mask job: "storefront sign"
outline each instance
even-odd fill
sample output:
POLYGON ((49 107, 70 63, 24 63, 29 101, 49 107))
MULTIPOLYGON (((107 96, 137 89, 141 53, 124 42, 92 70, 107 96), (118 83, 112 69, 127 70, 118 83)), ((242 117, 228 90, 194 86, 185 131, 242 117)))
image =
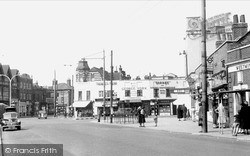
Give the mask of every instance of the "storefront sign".
POLYGON ((250 69, 250 62, 242 64, 239 64, 228 68, 228 71, 229 73, 234 72, 245 70, 246 70, 250 69))
POLYGON ((123 87, 122 90, 146 90, 148 88, 144 87, 123 87))
POLYGON ((153 83, 153 87, 169 87, 170 83, 169 81, 154 81, 153 83))
MULTIPOLYGON (((95 84, 99 85, 103 85, 104 83, 102 82, 98 82, 95 84)), ((111 83, 109 82, 105 82, 105 86, 106 85, 110 85, 111 83)), ((112 84, 115 85, 117 85, 117 82, 113 82, 112 84)))

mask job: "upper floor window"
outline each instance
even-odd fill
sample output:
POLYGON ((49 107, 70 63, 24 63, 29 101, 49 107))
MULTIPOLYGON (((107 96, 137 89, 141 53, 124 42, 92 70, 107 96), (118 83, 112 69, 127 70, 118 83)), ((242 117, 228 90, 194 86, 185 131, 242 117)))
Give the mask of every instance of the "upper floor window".
POLYGON ((82 91, 79 91, 78 94, 78 101, 82 101, 82 91))
POLYGON ((159 89, 154 89, 154 97, 159 97, 159 89))
POLYGON ((143 96, 143 91, 141 90, 137 90, 137 96, 139 97, 143 96))
POLYGON ((130 97, 130 90, 125 90, 125 97, 130 97))
POLYGON ((103 97, 104 95, 103 96, 103 91, 99 91, 99 97, 103 97))
POLYGON ((170 89, 166 89, 166 97, 170 97, 171 96, 170 93, 170 89))
POLYGON ((90 100, 90 91, 86 91, 86 100, 90 100))

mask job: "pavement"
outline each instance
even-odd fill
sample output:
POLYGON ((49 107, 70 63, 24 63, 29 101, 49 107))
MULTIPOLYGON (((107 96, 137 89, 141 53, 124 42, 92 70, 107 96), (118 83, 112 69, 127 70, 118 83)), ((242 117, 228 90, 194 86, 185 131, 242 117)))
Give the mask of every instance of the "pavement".
POLYGON ((233 139, 239 141, 243 141, 250 142, 250 135, 243 134, 239 134, 236 136, 232 136, 232 128, 223 128, 221 134, 221 130, 218 128, 213 128, 212 123, 208 122, 208 132, 206 133, 200 132, 202 127, 198 126, 198 122, 194 121, 190 119, 183 121, 183 119, 179 122, 176 116, 168 116, 166 117, 158 117, 158 123, 156 128, 154 122, 153 117, 150 117, 146 118, 146 120, 145 127, 139 127, 139 123, 137 123, 134 119, 134 123, 131 119, 129 123, 128 121, 114 119, 112 124, 111 122, 110 124, 110 119, 108 118, 107 117, 105 121, 102 117, 99 123, 98 120, 94 120, 91 122, 95 122, 101 124, 117 125, 138 128, 143 128, 155 130, 160 130, 167 131, 173 133, 184 133, 193 135, 210 136, 210 137, 223 138, 233 139))

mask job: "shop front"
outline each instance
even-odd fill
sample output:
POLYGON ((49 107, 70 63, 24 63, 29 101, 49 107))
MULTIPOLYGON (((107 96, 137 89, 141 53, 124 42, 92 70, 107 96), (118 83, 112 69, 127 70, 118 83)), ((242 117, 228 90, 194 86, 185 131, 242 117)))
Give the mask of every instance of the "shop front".
POLYGON ((152 116, 155 112, 156 113, 160 116, 169 116, 174 114, 174 108, 175 108, 173 104, 173 102, 177 99, 152 99, 150 103, 151 109, 151 114, 152 116))

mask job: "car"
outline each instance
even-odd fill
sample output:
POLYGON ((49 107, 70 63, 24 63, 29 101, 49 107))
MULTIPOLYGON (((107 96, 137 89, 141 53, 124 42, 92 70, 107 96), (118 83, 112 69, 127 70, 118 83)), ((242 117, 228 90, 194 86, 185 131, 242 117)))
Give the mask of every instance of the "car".
POLYGON ((3 118, 1 122, 2 127, 2 131, 7 130, 5 129, 15 130, 13 129, 21 130, 21 122, 18 118, 18 114, 15 112, 7 112, 3 114, 3 118))
POLYGON ((47 115, 46 111, 39 111, 38 114, 38 119, 45 118, 43 119, 47 119, 47 115))

